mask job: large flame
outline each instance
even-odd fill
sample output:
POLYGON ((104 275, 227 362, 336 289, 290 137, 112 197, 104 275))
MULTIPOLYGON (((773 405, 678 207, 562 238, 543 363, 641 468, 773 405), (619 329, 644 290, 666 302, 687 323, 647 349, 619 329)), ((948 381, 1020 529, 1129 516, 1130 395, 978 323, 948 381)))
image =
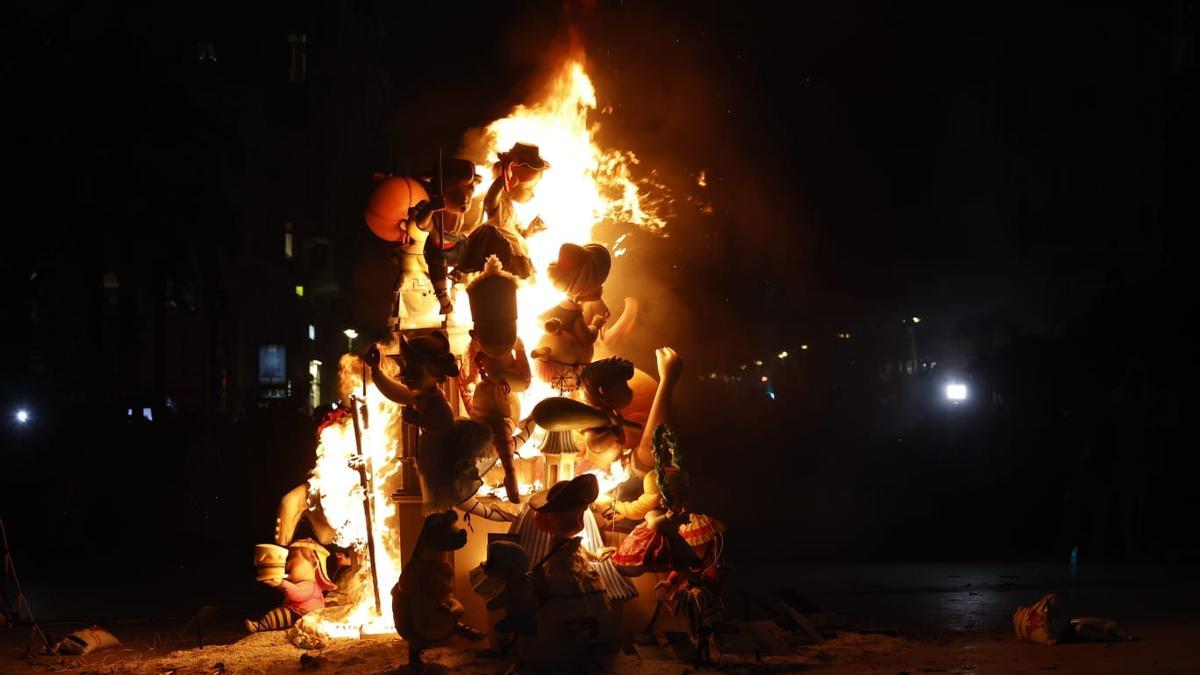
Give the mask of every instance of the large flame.
MULTIPOLYGON (((525 223, 540 215, 548 229, 529 238, 529 249, 537 274, 532 283, 522 285, 518 297, 520 319, 519 332, 528 349, 536 344, 543 331, 537 316, 565 298, 547 280, 545 270, 564 242, 585 243, 594 241, 593 230, 601 222, 618 222, 653 230, 666 224, 645 205, 630 168, 637 160, 631 153, 601 149, 593 139, 598 126, 588 119, 597 107, 595 91, 580 59, 568 59, 554 76, 547 96, 540 102, 515 108, 510 115, 487 126, 487 165, 479 168, 486 177, 499 152, 519 142, 536 144, 553 168, 545 172, 532 201, 517 205, 517 216, 525 223)), ((369 412, 369 426, 362 430, 362 443, 370 478, 370 496, 380 591, 388 605, 388 592, 401 572, 401 550, 394 506, 389 498, 399 479, 399 409, 368 383, 365 396, 369 412)), ((322 431, 310 487, 337 533, 336 544, 365 550, 367 539, 359 472, 351 466, 357 455, 353 425, 349 418, 322 431)), ((348 606, 328 608, 301 621, 300 630, 327 637, 350 637, 395 631, 387 606, 380 617, 375 612, 369 569, 364 566, 359 576, 361 589, 348 606)), ((363 378, 356 359, 347 355, 341 359, 339 384, 344 399, 354 392, 361 395, 363 378)), ((527 413, 537 401, 559 393, 538 379, 522 397, 522 410, 527 413)), ((612 475, 595 470, 606 492, 626 478, 618 464, 612 475)), ((470 324, 467 302, 456 302, 455 324, 470 324)), ((531 462, 541 436, 539 432, 519 452, 531 462)), ((625 234, 612 241, 602 241, 619 257, 625 234)), ((542 488, 539 479, 522 480, 523 493, 542 488)), ((495 486, 487 486, 480 494, 495 494, 495 486)))
MULTIPOLYGON (((594 137, 600 126, 588 117, 598 109, 595 89, 580 57, 567 59, 553 77, 544 99, 534 104, 517 106, 509 116, 492 122, 486 129, 488 162, 479 170, 488 177, 499 153, 519 142, 535 144, 552 168, 544 172, 532 201, 514 206, 521 221, 527 223, 540 216, 548 228, 528 238, 528 247, 537 275, 531 284, 524 284, 518 292, 519 334, 528 348, 535 346, 544 329, 538 316, 566 298, 551 285, 545 274, 548 264, 555 260, 563 243, 586 244, 597 240, 593 232, 598 224, 606 222, 624 223, 656 231, 666 224, 657 214, 643 206, 643 195, 629 168, 638 161, 632 153, 600 148, 594 137)), ((548 384, 535 379, 532 387, 521 396, 523 411, 528 411, 536 402, 558 393, 548 384)), ((601 241, 617 256, 625 251, 620 247, 626 235, 622 234, 614 241, 601 241)), ((532 438, 520 452, 524 455, 534 452, 539 438, 532 438)))

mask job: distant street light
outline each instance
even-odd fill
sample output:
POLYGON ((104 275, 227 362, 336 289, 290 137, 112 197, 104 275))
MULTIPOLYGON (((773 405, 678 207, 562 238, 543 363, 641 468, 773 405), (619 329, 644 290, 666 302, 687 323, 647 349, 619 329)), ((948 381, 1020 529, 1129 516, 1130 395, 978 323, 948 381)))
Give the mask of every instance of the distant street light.
POLYGON ((348 340, 348 352, 353 352, 353 341, 359 336, 356 330, 352 328, 349 328, 343 331, 348 340))
POLYGON ((968 395, 968 390, 966 384, 956 383, 951 383, 946 386, 945 391, 946 398, 954 403, 958 403, 967 399, 968 395))
POLYGON ((916 316, 912 316, 912 321, 915 325, 916 324, 921 322, 921 318, 916 316))
POLYGON ((28 423, 30 416, 27 410, 23 409, 19 409, 16 413, 15 417, 17 422, 22 425, 28 423))

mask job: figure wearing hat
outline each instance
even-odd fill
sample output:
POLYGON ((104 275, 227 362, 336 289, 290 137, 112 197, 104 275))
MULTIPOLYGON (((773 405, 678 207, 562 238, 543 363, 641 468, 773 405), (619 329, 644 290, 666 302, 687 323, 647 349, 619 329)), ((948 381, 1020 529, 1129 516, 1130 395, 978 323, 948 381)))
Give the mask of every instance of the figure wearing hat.
POLYGON ((525 549, 516 542, 501 540, 490 542, 487 551, 487 559, 471 572, 472 588, 485 599, 487 608, 492 611, 505 610, 506 616, 494 625, 497 634, 510 637, 502 647, 502 652, 506 652, 522 637, 537 635, 536 600, 530 570, 530 559, 525 549))
POLYGON ((568 295, 567 299, 539 316, 544 325, 545 332, 531 355, 538 363, 537 367, 539 378, 565 393, 577 389, 579 371, 593 359, 595 343, 609 317, 606 306, 602 313, 595 313, 585 320, 581 298, 590 298, 598 301, 611 265, 611 259, 606 248, 599 244, 590 244, 585 247, 565 243, 560 249, 558 260, 549 264, 548 273, 554 286, 568 295))
POLYGON ((517 516, 508 508, 484 505, 473 497, 482 485, 477 463, 492 448, 492 432, 487 425, 467 419, 456 419, 448 401, 439 384, 459 373, 457 362, 450 350, 448 339, 441 331, 410 339, 401 336, 401 355, 389 357, 401 363, 401 382, 383 372, 379 349, 373 346, 363 357, 371 371, 373 382, 383 395, 394 402, 411 407, 414 412, 414 422, 421 430, 417 460, 417 466, 425 508, 431 509, 457 508, 467 513, 491 520, 512 521, 517 516))
POLYGON ((425 216, 425 221, 418 221, 418 227, 422 227, 422 222, 428 222, 424 227, 428 233, 424 246, 424 256, 430 279, 439 302, 441 315, 449 314, 454 310, 449 296, 448 267, 458 265, 465 253, 467 236, 481 220, 482 209, 471 210, 475 189, 483 181, 472 162, 462 158, 451 158, 442 164, 440 175, 436 167, 424 177, 431 190, 440 182, 443 186, 440 198, 432 190, 430 203, 425 209, 433 214, 432 218, 425 216))
POLYGON ((439 385, 448 378, 459 376, 457 360, 451 352, 448 339, 442 332, 436 332, 410 339, 401 335, 399 357, 393 357, 401 364, 401 381, 396 380, 382 370, 380 351, 373 345, 363 358, 371 370, 373 382, 383 395, 394 402, 411 407, 415 414, 415 422, 422 432, 417 453, 417 468, 422 486, 422 493, 427 507, 441 509, 457 505, 471 498, 482 484, 476 462, 491 446, 491 431, 485 425, 466 419, 456 420, 447 398, 439 385))
POLYGON ((517 335, 517 279, 503 270, 499 259, 492 255, 481 274, 476 277, 467 288, 474 325, 468 350, 468 380, 476 384, 470 402, 469 414, 473 420, 485 424, 492 430, 494 447, 505 474, 504 483, 509 502, 519 503, 520 497, 513 459, 515 445, 512 437, 520 415, 520 402, 517 394, 526 390, 533 379, 523 343, 517 335))
POLYGON ((266 614, 257 621, 248 619, 243 623, 249 633, 284 629, 291 626, 302 616, 325 607, 324 592, 337 588, 327 576, 326 561, 329 555, 328 550, 312 539, 302 539, 294 542, 287 548, 287 556, 281 571, 278 564, 272 565, 259 561, 259 580, 268 585, 279 588, 284 595, 284 603, 266 614))
POLYGON ((498 257, 506 270, 521 279, 529 278, 534 272, 525 238, 545 228, 539 217, 535 218, 528 227, 522 227, 513 204, 530 202, 544 170, 551 167, 541 156, 537 146, 517 142, 509 151, 499 153, 499 158, 494 168, 496 176, 484 199, 486 222, 470 233, 462 259, 456 269, 460 272, 466 273, 482 271, 488 258, 494 255, 498 257))
POLYGON ((599 485, 595 474, 578 475, 570 481, 560 481, 549 489, 533 495, 529 502, 537 529, 549 536, 549 551, 533 566, 539 596, 547 619, 546 626, 570 634, 586 623, 585 618, 592 617, 592 638, 599 629, 595 619, 606 614, 610 608, 604 582, 592 563, 606 563, 615 551, 611 546, 594 551, 585 546, 580 534, 585 528, 585 514, 599 494, 599 485))

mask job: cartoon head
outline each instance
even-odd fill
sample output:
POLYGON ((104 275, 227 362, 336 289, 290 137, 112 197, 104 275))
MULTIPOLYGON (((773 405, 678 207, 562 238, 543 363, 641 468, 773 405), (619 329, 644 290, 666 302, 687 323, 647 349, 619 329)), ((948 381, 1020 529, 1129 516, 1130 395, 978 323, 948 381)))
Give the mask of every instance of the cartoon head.
POLYGON ((487 559, 483 564, 484 571, 490 576, 507 579, 523 575, 529 570, 530 560, 528 554, 524 548, 515 542, 500 540, 489 543, 487 551, 487 559))
POLYGON ((580 475, 569 481, 560 481, 548 490, 537 493, 530 498, 528 506, 536 512, 535 523, 538 528, 554 537, 564 538, 571 537, 583 530, 584 524, 583 519, 585 511, 599 497, 599 484, 595 475, 590 473, 580 475))
POLYGON ((547 271, 553 285, 572 298, 598 300, 604 284, 611 269, 611 257, 607 248, 601 244, 593 243, 582 246, 566 242, 560 248, 557 260, 549 264, 547 271))
POLYGON ((529 354, 535 361, 534 368, 540 380, 551 384, 561 391, 572 391, 579 387, 578 372, 581 367, 589 362, 594 351, 590 345, 585 345, 567 330, 559 319, 551 318, 545 322, 543 333, 536 346, 529 354))
MULTIPOLYGON (((445 211, 454 214, 462 214, 468 210, 474 197, 475 187, 481 183, 483 177, 476 173, 475 166, 471 161, 458 157, 445 160, 441 168, 442 195, 445 202, 445 211)), ((436 188, 439 177, 438 168, 435 166, 424 176, 425 180, 436 188)))
POLYGON ((450 349, 449 341, 445 334, 439 331, 409 339, 402 334, 400 340, 400 354, 391 356, 401 366, 401 378, 405 385, 415 390, 424 390, 442 382, 448 377, 457 377, 459 373, 457 361, 450 349))
POLYGON ((603 470, 608 471, 613 463, 619 460, 627 444, 623 430, 611 425, 591 428, 582 430, 584 457, 588 462, 603 470))
POLYGON ((418 550, 423 550, 443 552, 455 551, 465 547, 467 540, 467 532, 457 526, 458 517, 456 512, 451 508, 443 512, 436 512, 429 515, 425 518, 417 543, 418 550))
POLYGON ((632 402, 633 392, 629 384, 634 374, 634 367, 631 361, 615 357, 589 363, 580 373, 580 382, 587 402, 596 407, 607 410, 620 410, 626 407, 632 402))
POLYGON ((288 581, 295 583, 306 581, 314 581, 325 590, 330 590, 336 587, 329 578, 326 569, 326 563, 329 553, 322 545, 311 539, 302 539, 294 541, 290 546, 285 566, 288 581))
POLYGON ((454 422, 451 428, 446 431, 427 433, 422 436, 418 461, 418 466, 425 500, 435 508, 449 508, 462 502, 475 494, 483 483, 479 474, 477 460, 490 451, 493 435, 491 429, 487 425, 467 419, 461 419, 454 422))
POLYGON ((517 142, 509 151, 499 153, 498 169, 504 182, 504 186, 512 201, 518 203, 526 203, 533 198, 535 190, 544 170, 550 168, 550 164, 541 157, 538 146, 517 142))

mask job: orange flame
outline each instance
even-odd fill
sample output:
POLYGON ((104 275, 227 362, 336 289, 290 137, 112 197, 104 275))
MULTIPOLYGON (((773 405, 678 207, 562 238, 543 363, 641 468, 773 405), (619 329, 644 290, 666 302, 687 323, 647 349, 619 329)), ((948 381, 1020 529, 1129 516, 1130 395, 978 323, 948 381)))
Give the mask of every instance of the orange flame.
MULTIPOLYGON (((632 153, 600 148, 594 138, 598 126, 587 119, 597 106, 594 87, 580 59, 568 59, 554 76, 547 96, 540 102, 515 108, 510 115, 486 127, 488 166, 479 168, 486 177, 499 152, 519 142, 536 144, 553 167, 544 174, 533 200, 516 206, 518 217, 525 223, 540 215, 548 229, 529 238, 529 252, 539 276, 519 289, 519 333, 527 346, 536 344, 543 330, 537 316, 564 299, 543 274, 563 243, 594 242, 593 229, 600 222, 624 222, 653 231, 665 227, 665 221, 643 203, 643 195, 630 170, 638 161, 632 153)), ((366 395, 370 424, 363 432, 363 450, 371 480, 372 529, 376 543, 379 584, 385 599, 401 568, 399 535, 389 497, 399 479, 399 406, 391 403, 370 383, 366 395)), ((336 544, 365 549, 366 535, 358 470, 349 465, 357 454, 352 423, 349 419, 322 431, 310 488, 336 532, 336 544)), ((332 607, 307 616, 298 624, 298 630, 323 637, 351 637, 395 631, 390 611, 376 616, 368 567, 359 572, 360 590, 347 606, 332 607)), ((339 384, 343 399, 362 392, 362 376, 357 359, 345 354, 340 361, 339 384)), ((523 412, 528 412, 538 400, 558 394, 548 384, 535 380, 532 387, 521 396, 523 412)), ((613 475, 596 471, 606 492, 625 479, 618 464, 613 475)), ((470 324, 467 302, 456 302, 455 325, 470 324)), ((536 456, 539 432, 518 452, 531 462, 536 456)), ((626 252, 625 234, 608 244, 617 258, 626 252)), ((540 480, 523 480, 522 491, 527 494, 541 488, 540 480)), ((487 486, 481 494, 494 494, 495 486, 487 486)))

